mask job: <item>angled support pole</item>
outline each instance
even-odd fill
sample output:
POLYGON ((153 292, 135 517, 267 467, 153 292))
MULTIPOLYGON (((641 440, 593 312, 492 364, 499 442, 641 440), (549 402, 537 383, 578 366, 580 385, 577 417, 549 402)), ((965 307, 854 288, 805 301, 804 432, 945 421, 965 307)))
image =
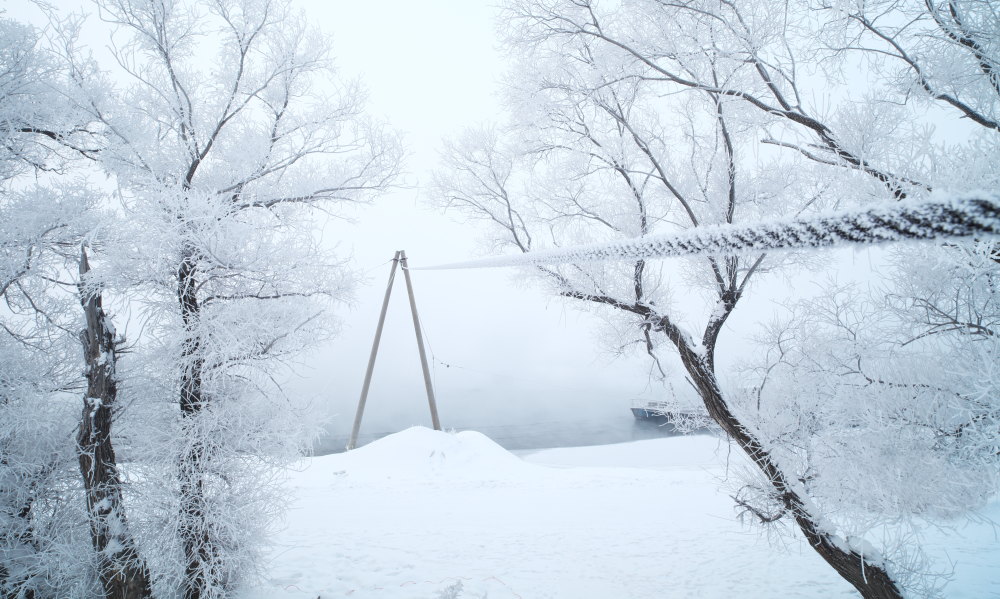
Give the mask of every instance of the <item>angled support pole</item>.
POLYGON ((395 252, 377 326, 364 380, 360 398, 350 437, 346 449, 351 450, 356 448, 360 428, 373 374, 374 367, 379 347, 397 267, 401 265, 403 270, 416 337, 423 375, 430 408, 433 426, 435 430, 441 430, 435 399, 424 347, 422 333, 419 322, 412 285, 407 265, 405 251, 400 250, 395 252))
POLYGON ((363 384, 361 395, 353 424, 351 435, 346 449, 351 450, 355 448, 370 387, 373 371, 383 329, 396 271, 400 257, 400 251, 396 251, 393 258, 388 282, 381 310, 363 384))
POLYGON ((441 430, 433 388, 425 352, 421 328, 419 322, 410 275, 405 252, 401 250, 398 255, 404 275, 416 338, 430 411, 434 430, 441 430))

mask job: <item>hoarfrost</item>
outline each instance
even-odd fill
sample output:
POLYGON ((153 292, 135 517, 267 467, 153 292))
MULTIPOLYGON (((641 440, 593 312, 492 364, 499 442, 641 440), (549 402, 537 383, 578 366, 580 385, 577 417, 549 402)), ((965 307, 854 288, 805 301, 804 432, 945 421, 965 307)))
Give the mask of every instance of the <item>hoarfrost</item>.
POLYGON ((723 225, 703 226, 679 233, 659 234, 619 241, 540 251, 425 267, 412 267, 416 270, 437 270, 517 266, 706 255, 727 255, 810 248, 819 248, 852 244, 880 244, 914 240, 926 240, 968 237, 990 237, 1000 235, 1000 196, 989 193, 954 195, 940 193, 925 201, 905 201, 857 210, 826 212, 807 218, 777 219, 746 225, 723 225))

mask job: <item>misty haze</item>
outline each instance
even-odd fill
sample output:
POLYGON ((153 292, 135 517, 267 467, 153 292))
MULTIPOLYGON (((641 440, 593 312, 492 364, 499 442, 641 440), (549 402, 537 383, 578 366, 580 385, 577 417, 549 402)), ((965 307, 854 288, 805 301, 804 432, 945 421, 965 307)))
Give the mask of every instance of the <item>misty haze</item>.
POLYGON ((495 4, 465 0, 341 2, 316 0, 22 0, 0 7, 0 599, 522 599, 854 597, 869 599, 1000 597, 1000 10, 991 0, 503 0, 495 4))

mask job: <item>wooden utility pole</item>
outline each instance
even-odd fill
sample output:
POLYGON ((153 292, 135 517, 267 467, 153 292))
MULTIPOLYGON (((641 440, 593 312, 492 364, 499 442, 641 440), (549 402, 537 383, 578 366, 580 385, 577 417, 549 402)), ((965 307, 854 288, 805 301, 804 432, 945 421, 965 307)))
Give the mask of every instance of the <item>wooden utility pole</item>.
POLYGON ((361 394, 349 441, 345 449, 350 450, 355 449, 373 374, 374 366, 379 347, 397 267, 401 265, 403 270, 416 337, 424 380, 434 429, 441 430, 435 399, 424 347, 422 333, 419 322, 412 285, 406 260, 405 251, 400 250, 395 252, 377 326, 364 380, 361 394))
POLYGON ((422 333, 418 316, 405 250, 398 253, 405 280, 419 354, 432 420, 434 430, 441 430, 434 393, 425 352, 422 333))

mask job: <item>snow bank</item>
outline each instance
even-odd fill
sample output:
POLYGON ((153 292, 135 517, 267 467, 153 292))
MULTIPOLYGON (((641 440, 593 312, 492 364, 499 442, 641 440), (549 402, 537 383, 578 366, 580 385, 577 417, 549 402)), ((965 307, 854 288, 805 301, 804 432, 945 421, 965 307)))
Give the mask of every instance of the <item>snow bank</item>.
MULTIPOLYGON (((294 499, 261 586, 241 593, 240 599, 534 599, 682 598, 713 599, 779 597, 797 599, 856 597, 856 593, 797 535, 773 545, 736 521, 733 502, 719 487, 737 453, 729 454, 724 442, 710 436, 674 437, 606 446, 542 450, 517 458, 478 432, 447 433, 414 427, 347 453, 308 459, 301 470, 290 472, 285 490, 294 499)), ((951 598, 969 599, 1000 595, 1000 581, 995 566, 1000 546, 990 525, 971 526, 959 536, 935 538, 932 553, 956 565, 956 582, 946 590, 951 598)))
POLYGON ((484 435, 476 431, 445 432, 417 426, 383 438, 346 453, 329 456, 330 465, 349 475, 356 476, 406 476, 421 477, 446 475, 478 478, 484 476, 511 476, 518 472, 523 473, 533 468, 484 435))

